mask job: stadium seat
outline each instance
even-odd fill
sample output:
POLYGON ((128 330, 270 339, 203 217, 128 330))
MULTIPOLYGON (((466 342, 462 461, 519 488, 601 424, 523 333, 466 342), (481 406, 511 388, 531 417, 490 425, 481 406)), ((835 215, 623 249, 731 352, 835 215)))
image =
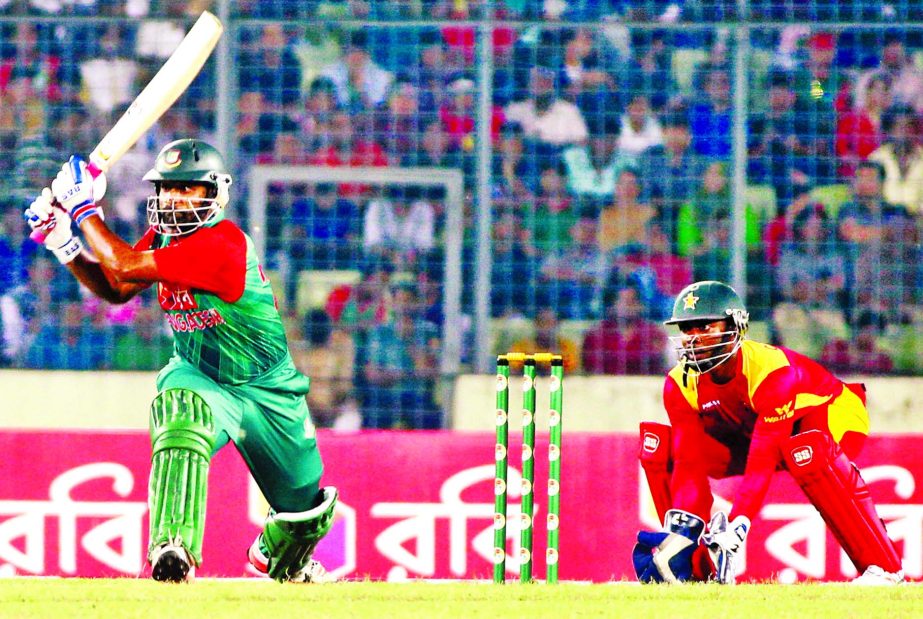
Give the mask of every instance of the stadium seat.
POLYGON ((302 316, 312 309, 317 308, 323 308, 331 291, 340 285, 357 283, 361 277, 359 270, 305 270, 299 272, 296 296, 296 311, 298 316, 302 316))

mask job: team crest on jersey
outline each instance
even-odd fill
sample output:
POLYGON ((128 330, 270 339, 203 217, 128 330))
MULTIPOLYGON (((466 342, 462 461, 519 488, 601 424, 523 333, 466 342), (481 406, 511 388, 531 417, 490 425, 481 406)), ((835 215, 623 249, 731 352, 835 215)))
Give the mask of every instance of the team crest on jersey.
POLYGON ((158 297, 160 305, 165 311, 174 310, 186 310, 199 308, 193 294, 187 289, 183 288, 173 288, 160 282, 158 285, 158 297))

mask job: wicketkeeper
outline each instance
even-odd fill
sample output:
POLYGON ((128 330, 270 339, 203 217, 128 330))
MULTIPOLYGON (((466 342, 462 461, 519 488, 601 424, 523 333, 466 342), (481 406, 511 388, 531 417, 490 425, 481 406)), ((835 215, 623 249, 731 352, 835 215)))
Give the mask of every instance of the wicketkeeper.
POLYGON ((174 356, 157 377, 157 393, 150 410, 152 464, 149 483, 150 537, 148 556, 154 580, 172 582, 188 581, 201 563, 209 463, 214 453, 233 441, 271 507, 262 531, 248 551, 251 564, 278 581, 321 582, 329 579, 323 567, 310 556, 332 524, 337 496, 335 487, 319 488, 323 468, 305 398, 310 382, 293 364, 271 287, 261 268, 251 238, 224 216, 232 180, 218 151, 198 139, 183 139, 165 145, 144 180, 152 182, 154 191, 147 204, 148 232, 132 247, 106 227, 99 202, 105 189, 101 178, 92 178, 83 159, 73 156, 24 213, 31 227, 44 235, 44 244, 91 292, 112 303, 124 303, 153 284, 174 335, 174 356), (79 227, 93 254, 84 251, 80 239, 72 234, 72 221, 79 227))
POLYGON ((862 584, 893 584, 903 582, 902 562, 870 497, 869 490, 853 460, 861 450, 870 428, 863 385, 843 383, 818 363, 790 349, 745 340, 749 315, 737 293, 730 286, 716 281, 701 281, 684 288, 675 301, 671 319, 665 323, 678 325, 681 334, 674 337, 680 361, 666 377, 663 398, 670 425, 642 422, 639 456, 664 528, 661 532, 640 531, 632 559, 641 582, 715 581, 734 584, 739 565, 736 561, 763 503, 774 472, 784 467, 804 491, 861 575, 854 582, 862 584), (708 480, 743 475, 729 515, 721 512, 712 515, 713 497, 708 480))

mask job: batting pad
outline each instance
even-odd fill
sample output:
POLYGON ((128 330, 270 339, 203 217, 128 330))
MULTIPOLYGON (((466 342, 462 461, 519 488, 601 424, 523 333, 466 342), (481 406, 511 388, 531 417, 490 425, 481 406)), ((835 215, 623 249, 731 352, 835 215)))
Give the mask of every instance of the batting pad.
POLYGON ((641 422, 640 430, 639 460, 645 474, 654 504, 661 522, 665 519, 667 511, 672 507, 671 480, 671 469, 672 431, 669 425, 653 422, 641 422))
POLYGON ((201 565, 209 464, 215 440, 212 414, 207 402, 194 392, 186 389, 169 389, 158 394, 151 406, 150 428, 152 444, 152 465, 149 483, 150 531, 149 554, 162 543, 181 545, 189 552, 197 565, 201 565))

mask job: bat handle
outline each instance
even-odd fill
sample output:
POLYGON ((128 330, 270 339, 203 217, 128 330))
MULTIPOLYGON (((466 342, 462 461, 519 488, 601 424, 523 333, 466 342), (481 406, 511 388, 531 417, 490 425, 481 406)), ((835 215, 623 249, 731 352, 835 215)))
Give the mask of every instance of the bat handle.
POLYGON ((44 244, 46 236, 42 231, 38 229, 34 229, 31 233, 29 238, 34 242, 38 244, 44 244))
POLYGON ((95 179, 99 177, 103 172, 96 164, 96 163, 91 160, 87 162, 87 170, 91 175, 95 179))

